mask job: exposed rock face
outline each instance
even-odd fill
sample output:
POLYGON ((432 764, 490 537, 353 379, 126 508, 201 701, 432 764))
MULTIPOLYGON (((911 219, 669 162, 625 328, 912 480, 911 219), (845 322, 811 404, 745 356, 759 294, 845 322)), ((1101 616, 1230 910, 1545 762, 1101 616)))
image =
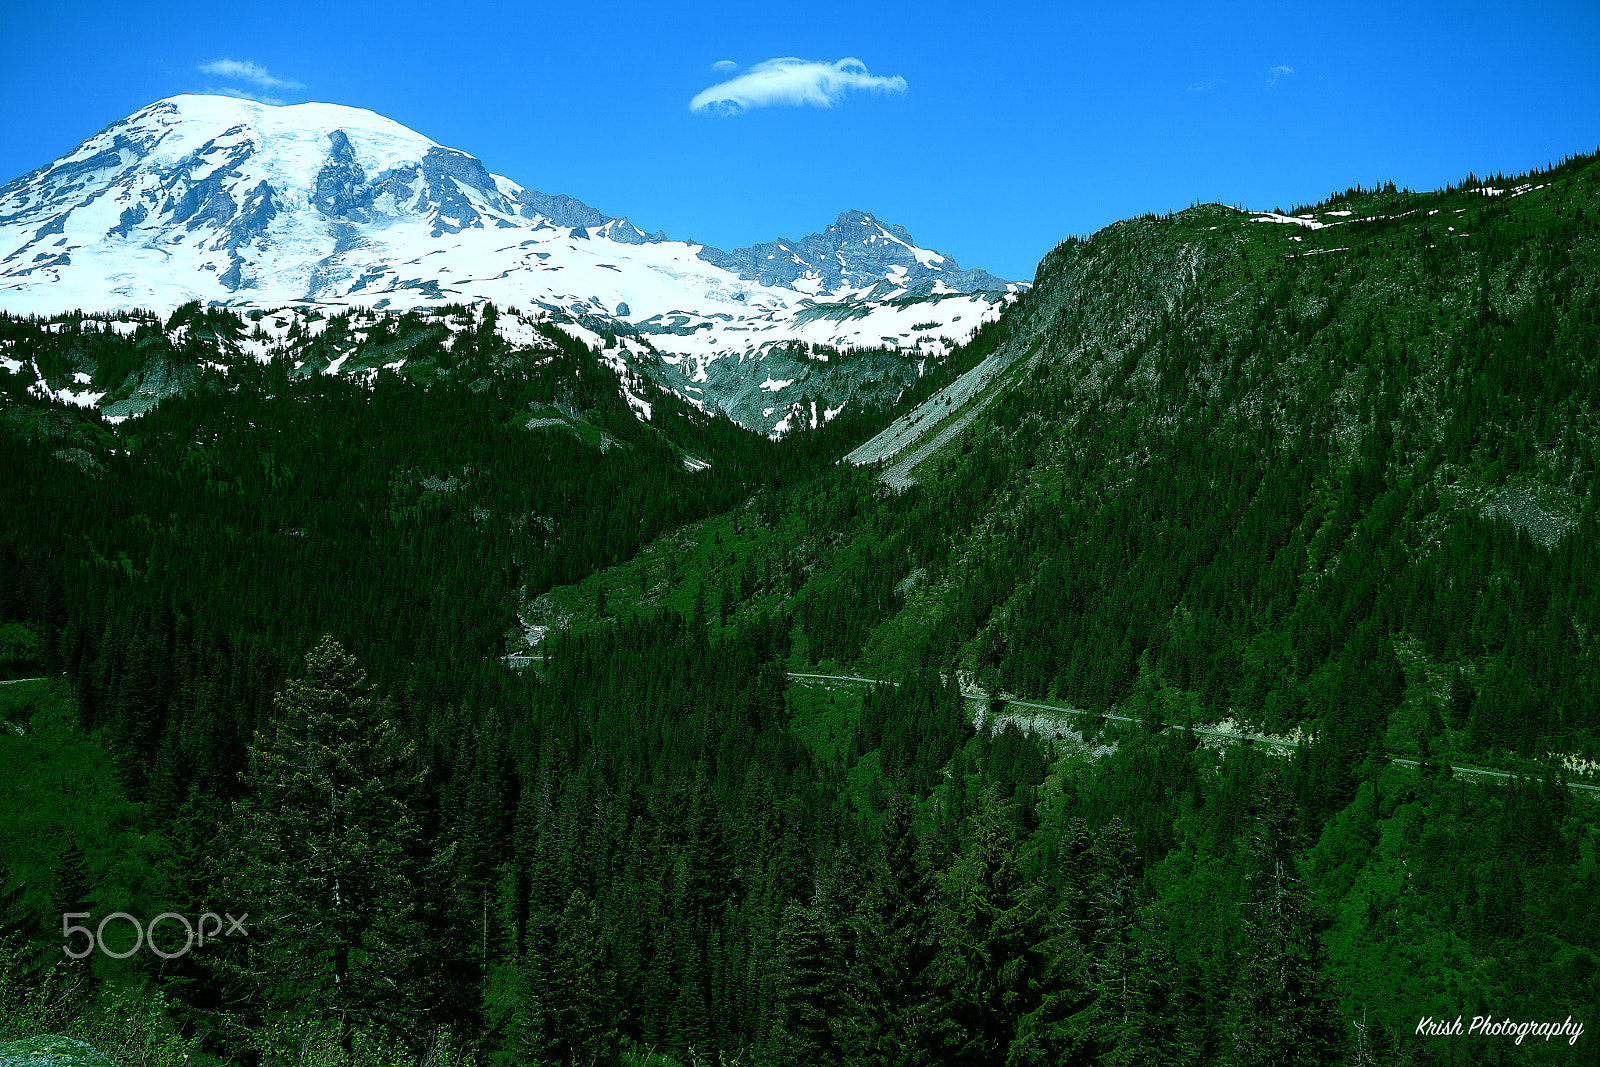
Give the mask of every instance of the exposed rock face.
POLYGON ((312 202, 322 213, 331 217, 363 222, 368 221, 365 210, 373 196, 367 185, 365 172, 354 157, 347 134, 343 129, 335 129, 329 135, 330 146, 326 162, 318 173, 312 195, 312 202))
POLYGON ((443 233, 458 233, 467 228, 484 228, 484 218, 478 209, 478 203, 502 213, 514 213, 515 209, 502 194, 481 162, 474 157, 451 149, 435 146, 428 149, 422 160, 421 173, 426 183, 426 203, 433 207, 435 221, 432 236, 436 238, 443 233))
POLYGON ((530 218, 541 215, 562 226, 575 227, 598 227, 606 223, 610 218, 583 202, 564 194, 552 195, 529 189, 522 189, 517 198, 522 207, 521 213, 523 217, 530 218))

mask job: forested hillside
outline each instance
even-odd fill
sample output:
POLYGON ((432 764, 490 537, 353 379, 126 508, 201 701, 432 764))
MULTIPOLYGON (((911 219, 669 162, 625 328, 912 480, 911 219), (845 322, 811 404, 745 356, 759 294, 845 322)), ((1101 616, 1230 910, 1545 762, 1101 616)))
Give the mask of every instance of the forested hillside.
POLYGON ((1089 240, 1066 242, 1041 265, 1038 287, 1012 324, 1016 386, 1004 392, 958 442, 919 468, 921 498, 861 545, 876 558, 901 529, 905 551, 878 580, 918 575, 919 591, 883 604, 842 658, 892 665, 994 667, 1006 689, 1101 709, 1128 700, 1142 676, 1213 716, 1228 711, 1277 731, 1315 722, 1346 765, 1373 743, 1413 750, 1426 735, 1458 752, 1595 752, 1597 665, 1589 621, 1596 617, 1594 480, 1600 412, 1600 303, 1593 158, 1585 156, 1547 174, 1476 181, 1439 193, 1358 190, 1276 217, 1211 206, 1123 223, 1089 240), (894 615, 916 617, 917 628, 877 623, 894 615), (1426 713, 1443 691, 1442 722, 1426 713))
POLYGON ((1421 1017, 1585 1023, 1600 997, 1600 825, 1585 762, 1600 756, 1600 516, 1593 491, 1600 421, 1600 163, 1583 156, 1546 172, 1426 193, 1360 188, 1284 214, 1201 206, 1067 241, 1041 263, 1034 289, 889 409, 868 409, 774 443, 656 392, 643 420, 602 358, 553 328, 519 349, 494 331, 492 308, 460 309, 467 329, 409 324, 407 371, 348 380, 239 356, 237 318, 192 307, 185 341, 215 358, 170 352, 170 331, 111 333, 81 319, 0 321, 7 358, 68 374, 86 354, 126 376, 213 363, 144 415, 114 425, 4 380, 0 671, 49 680, 0 687, 12 802, 0 833, 7 1038, 55 1030, 92 1036, 123 1062, 627 1064, 1414 1064, 1600 1061, 1594 1037, 1423 1036, 1421 1017), (249 913, 249 931, 181 954, 63 960, 60 915, 249 913), (895 490, 839 458, 916 405, 930 430, 963 424, 895 490), (1183 728, 1227 719, 1279 737, 1281 746, 1218 740, 1183 728), (1060 706, 1025 732, 1009 699, 1060 706), (982 360, 985 386, 959 388, 982 360))

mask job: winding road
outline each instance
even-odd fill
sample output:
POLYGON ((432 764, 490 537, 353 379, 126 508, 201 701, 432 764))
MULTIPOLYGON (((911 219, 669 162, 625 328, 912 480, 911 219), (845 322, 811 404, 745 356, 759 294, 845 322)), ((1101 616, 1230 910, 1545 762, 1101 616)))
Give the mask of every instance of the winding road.
MULTIPOLYGON (((1001 696, 1008 708, 1023 707, 1050 713, 1056 719, 1054 732, 1041 729, 1036 716, 1030 718, 1008 715, 1003 717, 1052 736, 1059 736, 1075 731, 1059 718, 1068 715, 1089 715, 1093 713, 1080 710, 1019 700, 1001 696)), ((1204 726, 1185 727, 1181 724, 1163 723, 1164 728, 1191 729, 1195 733, 1236 741, 1247 741, 1288 749, 1298 748, 1298 743, 1256 734, 1226 731, 1204 726)), ((865 677, 788 672, 790 678, 861 682, 872 684, 898 684, 865 677)), ((1464 765, 1450 765, 1453 773, 1471 776, 1509 778, 1517 776, 1511 773, 1464 765)), ((1569 789, 1600 795, 1600 786, 1568 782, 1569 789)), ((991 699, 987 694, 963 688, 962 694, 965 699, 981 702, 991 699)), ((1390 763, 1414 767, 1420 766, 1418 761, 1391 756, 1390 763)), ((1103 718, 1126 722, 1137 721, 1129 717, 1107 714, 1103 718)))

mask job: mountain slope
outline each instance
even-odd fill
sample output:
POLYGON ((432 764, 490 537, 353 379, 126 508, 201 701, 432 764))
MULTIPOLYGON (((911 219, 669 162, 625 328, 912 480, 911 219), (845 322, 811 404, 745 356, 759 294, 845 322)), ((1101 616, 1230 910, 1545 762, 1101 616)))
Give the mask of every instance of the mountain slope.
POLYGON ((189 302, 271 310, 290 305, 399 311, 492 301, 544 319, 647 338, 660 358, 650 371, 684 397, 732 415, 747 426, 779 433, 816 399, 824 412, 835 410, 863 383, 912 377, 998 311, 1020 288, 915 245, 903 228, 886 226, 862 212, 847 212, 823 234, 728 253, 651 234, 567 196, 546 195, 489 172, 481 162, 369 111, 325 103, 275 107, 224 97, 182 96, 157 102, 102 131, 56 162, 0 188, 0 309, 16 314, 153 309, 163 315, 189 302), (888 364, 853 376, 826 365, 831 351, 891 350, 888 364))
MULTIPOLYGON (((1319 737, 1304 785, 1327 804, 1349 800, 1368 752, 1498 763, 1557 760, 1574 769, 1600 757, 1600 723, 1590 694, 1600 687, 1600 600, 1590 576, 1600 570, 1600 513, 1594 488, 1600 457, 1600 162, 1588 155, 1533 175, 1470 180, 1439 192, 1357 188, 1285 215, 1205 205, 1170 216, 1144 216, 1062 244, 1041 265, 1034 289, 987 330, 961 375, 849 455, 901 493, 850 489, 851 505, 794 500, 757 571, 808 575, 784 596, 805 634, 808 661, 877 677, 915 669, 956 670, 1021 696, 1144 715, 1153 705, 1167 721, 1242 721, 1275 732, 1319 737)), ((704 584, 736 586, 737 573, 707 576, 704 584)))
POLYGON ((1007 291, 1012 285, 982 270, 961 270, 951 257, 919 248, 903 226, 885 225, 866 212, 852 210, 841 214, 825 231, 794 242, 784 238, 727 253, 711 248, 702 249, 699 257, 766 285, 783 285, 806 291, 831 291, 885 284, 885 292, 936 281, 958 291, 990 290, 1007 291))
MULTIPOLYGON (((739 430, 642 381, 649 336, 480 305, 402 314, 275 308, 254 319, 192 304, 171 315, 5 320, 0 620, 36 637, 41 673, 65 673, 164 867, 139 880, 198 900, 250 898, 226 801, 276 802, 249 773, 249 739, 273 736, 275 701, 309 643, 330 632, 360 653, 430 768, 414 803, 444 872, 437 895, 383 905, 427 934, 417 958, 443 962, 372 1023, 410 1040, 446 1023, 507 1058, 532 1005, 561 1003, 571 974, 609 974, 592 1017, 663 1061, 837 1062, 905 1053, 935 1062, 1019 1049, 1039 1061, 1334 1062, 1348 1022, 1352 1062, 1494 1061, 1502 1046, 1419 1034, 1416 1020, 1468 1011, 1516 1020, 1578 1019, 1600 994, 1594 810, 1561 783, 1600 752, 1597 430, 1600 425, 1600 167, 1589 157, 1540 174, 1425 193, 1357 189, 1287 215, 1207 207, 1125 221, 1051 253, 1035 288, 907 392, 934 396, 873 450, 891 466, 837 463, 869 420, 846 417, 777 442, 739 430), (119 380, 159 392, 167 377, 182 394, 114 428, 57 402, 119 380), (808 994, 781 979, 797 962, 837 997, 839 1027, 797 1034, 808 994), (1226 718, 1285 736, 1269 746, 1181 728, 1226 718), (910 928, 933 957, 920 988, 902 950, 910 928), (1448 764, 1498 764, 1516 779, 1452 778, 1448 764), (507 670, 508 642, 541 638, 536 663, 507 670), (989 689, 978 730, 957 681, 989 689), (897 679, 862 693, 817 674, 897 679), (1046 706, 1026 721, 1003 705, 1009 692, 1046 706), (503 960, 472 952, 492 921, 503 960)), ((337 1033, 292 982, 240 991, 199 955, 193 979, 171 985, 173 1028, 272 1059, 294 1059, 306 1033, 337 1033)), ((18 733, 19 780, 50 805, 112 811, 18 733)), ((1538 1063, 1571 1062, 1571 1045, 1527 1040, 1516 1054, 1538 1063)), ((18 810, 28 849, 53 839, 42 813, 18 810)), ((95 871, 128 867, 96 847, 95 871)))
MULTIPOLYGON (((1317 728, 1329 742, 1336 795, 1368 744, 1412 752, 1427 737, 1436 751, 1600 754, 1592 693, 1600 680, 1593 574, 1597 556, 1595 477, 1600 406, 1600 197, 1600 163, 1583 156, 1551 171, 1427 192, 1356 189, 1287 215, 1209 206, 1122 222, 1088 239, 1067 241, 1042 262, 1034 291, 999 324, 1008 337, 986 361, 852 454, 859 463, 888 458, 885 475, 920 485, 865 541, 908 540, 884 587, 921 575, 870 613, 871 626, 832 654, 881 667, 957 662, 1023 695, 1060 697, 1087 706, 1125 705, 1150 685, 1208 717, 1241 716, 1270 729, 1317 728)), ((822 604, 855 593, 818 591, 813 620, 838 616, 822 604)))

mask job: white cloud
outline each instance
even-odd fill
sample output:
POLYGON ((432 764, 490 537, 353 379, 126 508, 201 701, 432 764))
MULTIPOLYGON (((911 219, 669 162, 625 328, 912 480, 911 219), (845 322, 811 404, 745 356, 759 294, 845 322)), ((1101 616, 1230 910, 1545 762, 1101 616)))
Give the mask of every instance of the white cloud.
POLYGON ((1219 85, 1224 84, 1223 79, 1212 77, 1186 87, 1186 92, 1201 92, 1208 91, 1219 85))
POLYGON ((288 90, 305 88, 303 84, 296 81, 273 77, 266 69, 250 61, 240 61, 224 58, 199 65, 197 69, 201 72, 253 84, 263 89, 281 89, 288 90))
POLYGON ((1270 69, 1267 84, 1269 88, 1275 85, 1282 76, 1295 74, 1295 70, 1285 65, 1279 65, 1270 69))
POLYGON ((253 101, 270 105, 281 105, 286 102, 282 99, 255 92, 251 92, 231 87, 213 87, 209 86, 204 89, 204 93, 210 95, 218 95, 253 101))
POLYGON ((741 75, 700 92, 690 101, 691 112, 709 111, 725 115, 736 115, 757 107, 784 105, 830 107, 851 90, 869 90, 883 92, 904 92, 908 86, 904 78, 897 76, 883 77, 870 75, 861 61, 848 57, 835 63, 806 61, 790 57, 773 59, 754 65, 741 75))
POLYGON ((737 69, 737 63, 731 60, 721 60, 712 64, 710 69, 713 73, 722 74, 730 73, 737 69))

